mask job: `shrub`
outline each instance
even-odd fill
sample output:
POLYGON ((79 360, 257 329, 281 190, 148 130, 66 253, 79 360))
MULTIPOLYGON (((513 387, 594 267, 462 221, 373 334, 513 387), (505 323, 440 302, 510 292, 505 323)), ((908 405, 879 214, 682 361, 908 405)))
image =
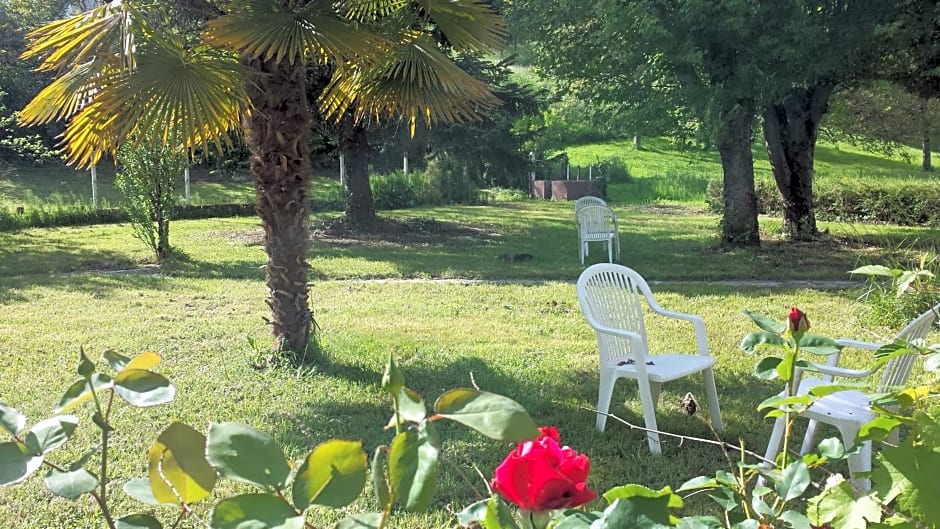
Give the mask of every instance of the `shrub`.
POLYGON ((889 266, 879 265, 868 265, 855 269, 849 273, 868 276, 868 290, 859 298, 869 306, 868 319, 874 324, 898 328, 902 327, 932 307, 940 301, 940 255, 923 254, 918 263, 893 263, 889 266))
POLYGON ((425 200, 421 200, 422 204, 475 204, 480 203, 480 190, 461 164, 457 160, 447 157, 439 157, 433 159, 429 162, 425 171, 425 178, 427 183, 425 200))
POLYGON ((418 206, 418 200, 414 189, 415 185, 413 181, 416 172, 406 176, 401 170, 389 174, 381 175, 373 175, 369 178, 374 202, 376 209, 403 209, 418 206))

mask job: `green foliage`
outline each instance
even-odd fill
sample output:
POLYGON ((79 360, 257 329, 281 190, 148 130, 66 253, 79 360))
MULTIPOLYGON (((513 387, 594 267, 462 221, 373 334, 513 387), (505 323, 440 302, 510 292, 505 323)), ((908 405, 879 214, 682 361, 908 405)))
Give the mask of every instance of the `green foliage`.
POLYGON ((169 225, 175 200, 174 193, 174 184, 186 167, 186 158, 176 150, 165 144, 161 145, 147 139, 138 144, 124 144, 119 153, 121 166, 115 177, 115 186, 122 194, 124 198, 122 206, 129 216, 135 236, 146 244, 153 252, 158 262, 169 255, 171 249, 169 241, 169 225))
MULTIPOLYGON (((428 164, 424 173, 427 183, 427 189, 420 201, 423 205, 469 204, 480 204, 480 191, 471 175, 457 157, 445 156, 431 159, 428 164)), ((504 178, 499 180, 508 184, 504 178)), ((483 180, 489 180, 484 176, 483 180)))
POLYGON ((880 265, 866 265, 853 270, 849 273, 867 276, 868 289, 859 298, 869 306, 868 318, 873 323, 897 328, 902 326, 935 305, 940 298, 940 260, 936 254, 923 254, 918 262, 893 263, 891 267, 880 265))
POLYGON ((380 175, 371 175, 370 183, 376 208, 388 210, 413 208, 419 206, 457 204, 479 204, 482 200, 480 191, 470 178, 464 174, 462 168, 455 167, 455 160, 443 159, 430 162, 425 172, 414 171, 406 175, 401 171, 380 175))
POLYGON ((3 102, 7 94, 0 89, 0 162, 7 162, 27 163, 38 165, 55 158, 55 152, 45 145, 44 141, 39 135, 27 132, 16 126, 17 114, 9 110, 3 102))

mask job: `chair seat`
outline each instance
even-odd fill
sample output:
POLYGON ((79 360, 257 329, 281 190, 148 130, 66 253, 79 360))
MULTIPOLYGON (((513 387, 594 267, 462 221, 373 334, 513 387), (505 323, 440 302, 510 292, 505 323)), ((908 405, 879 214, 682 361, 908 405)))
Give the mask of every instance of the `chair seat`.
MULTIPOLYGON (((647 373, 650 381, 660 383, 666 382, 687 376, 711 367, 715 364, 715 357, 709 356, 686 354, 658 354, 647 358, 653 364, 647 364, 647 373)), ((631 359, 609 360, 604 367, 617 371, 618 377, 636 378, 636 366, 631 359)))
MULTIPOLYGON (((835 421, 864 424, 874 419, 875 415, 871 410, 869 397, 863 391, 853 390, 846 390, 827 395, 814 401, 811 406, 799 415, 809 419, 813 419, 828 423, 835 421)), ((798 395, 806 395, 815 387, 833 384, 817 378, 809 378, 801 381, 798 391, 798 395)))

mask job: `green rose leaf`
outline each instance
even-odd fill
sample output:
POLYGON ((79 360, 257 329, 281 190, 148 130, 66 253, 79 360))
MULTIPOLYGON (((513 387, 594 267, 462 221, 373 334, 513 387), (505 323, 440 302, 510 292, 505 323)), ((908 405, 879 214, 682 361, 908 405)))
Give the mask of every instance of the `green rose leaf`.
POLYGON ((765 357, 759 361, 755 369, 756 376, 762 380, 772 380, 778 377, 777 369, 783 360, 777 357, 765 357))
POLYGON ((891 416, 878 415, 873 420, 861 426, 858 435, 859 441, 867 440, 882 441, 886 439, 891 433, 891 432, 905 423, 891 416))
POLYGON ((677 492, 685 492, 694 490, 698 490, 706 488, 717 488, 720 484, 716 479, 705 476, 698 476, 687 481, 681 485, 677 492))
POLYGON ((829 355, 838 353, 843 349, 836 341, 830 338, 808 334, 804 334, 799 341, 800 350, 819 355, 829 355))
POLYGON ((398 434, 392 441, 389 452, 389 479, 393 495, 402 502, 406 510, 419 512, 425 510, 430 502, 435 488, 439 467, 439 443, 431 423, 424 422, 419 429, 409 429, 398 434))
POLYGON ((336 524, 335 529, 378 529, 382 518, 382 512, 377 513, 364 513, 351 516, 344 519, 336 524))
POLYGON ((793 529, 811 529, 812 525, 807 517, 798 511, 788 510, 781 513, 780 518, 788 524, 793 529))
POLYGON ((681 497, 673 493, 670 487, 665 487, 658 491, 636 484, 630 484, 612 488, 602 495, 608 503, 612 503, 618 499, 647 498, 655 498, 653 499, 667 498, 667 507, 672 508, 680 508, 684 505, 681 497))
POLYGON ((903 270, 898 269, 891 269, 882 265, 866 265, 847 272, 850 274, 859 274, 873 276, 878 276, 894 278, 900 276, 903 270))
POLYGON ((146 370, 129 368, 118 373, 114 380, 116 393, 127 402, 133 406, 142 407, 154 406, 172 401, 175 395, 175 389, 166 377, 146 370))
POLYGON ((98 392, 113 388, 113 380, 107 375, 100 373, 92 373, 90 380, 80 379, 73 383, 65 392, 54 412, 59 413, 69 410, 87 401, 92 398, 92 392, 98 392))
MULTIPOLYGON (((402 421, 407 422, 419 423, 425 419, 427 411, 425 403, 418 393, 408 388, 401 387, 395 397, 398 408, 398 413, 402 421)), ((393 416, 389 423, 389 427, 394 427, 396 418, 393 416)))
POLYGON ((120 372, 130 362, 130 358, 122 355, 110 349, 106 349, 103 353, 102 357, 114 371, 120 372))
POLYGON ((211 526, 215 529, 304 529, 304 516, 298 516, 292 507, 283 500, 271 494, 246 494, 228 498, 217 503, 211 513, 211 526))
POLYGON ((290 469, 282 449, 269 434, 246 425, 235 423, 212 423, 209 428, 207 450, 208 461, 224 476, 230 479, 254 485, 267 490, 282 490, 290 473, 290 469))
POLYGON ((669 510, 670 496, 666 495, 659 497, 651 497, 639 496, 617 499, 605 509, 600 519, 591 525, 592 529, 620 529, 628 527, 632 529, 664 529, 673 527, 669 510))
POLYGON ((80 353, 80 359, 79 364, 77 368, 77 373, 84 379, 88 380, 94 372, 95 366, 93 362, 86 356, 83 350, 80 353))
POLYGON ((572 509, 564 511, 562 516, 553 527, 555 529, 589 529, 592 523, 598 519, 601 513, 597 512, 589 512, 572 509))
POLYGON ((503 396, 468 388, 461 388, 447 391, 439 397, 434 405, 435 415, 432 420, 439 417, 449 419, 469 427, 492 439, 513 442, 521 442, 537 438, 539 434, 537 427, 524 408, 513 400, 503 396))
POLYGON ((94 491, 99 483, 97 477, 86 470, 82 468, 72 471, 66 472, 62 472, 55 470, 50 471, 45 478, 45 483, 48 489, 55 494, 70 500, 74 500, 87 493, 94 491))
POLYGON ((457 520, 461 527, 467 527, 476 522, 481 522, 486 518, 487 506, 491 499, 486 499, 474 503, 468 506, 458 513, 457 514, 457 520))
POLYGON ((818 445, 818 451, 821 456, 831 460, 839 460, 845 457, 845 448, 840 438, 836 437, 832 437, 822 440, 818 445))
POLYGON ((206 459, 206 437, 192 428, 180 422, 174 422, 158 436, 157 440, 148 451, 148 475, 154 497, 161 503, 195 503, 209 496, 217 478, 215 470, 206 459))
POLYGON ((393 502, 385 472, 385 459, 384 455, 387 449, 385 446, 378 446, 375 450, 372 460, 371 467, 371 476, 373 488, 379 506, 385 510, 393 502))
POLYGON ((335 508, 343 507, 353 502, 361 493, 366 482, 367 466, 367 455, 360 441, 351 441, 334 439, 322 443, 313 449, 299 469, 293 483, 292 491, 294 504, 299 509, 304 510, 312 504, 322 505, 335 508))
POLYGON ((71 415, 65 415, 44 420, 38 423, 31 428, 24 441, 33 455, 41 455, 60 447, 65 443, 75 430, 78 422, 78 418, 71 415))
MULTIPOLYGON (((129 480, 124 484, 123 489, 126 494, 139 502, 149 505, 157 506, 162 504, 154 495, 149 478, 145 477, 141 478, 134 478, 129 480)), ((174 501, 168 502, 169 504, 178 505, 174 497, 174 501)))
POLYGON ((777 334, 763 331, 760 331, 747 334, 740 344, 740 349, 748 353, 753 353, 757 351, 761 348, 767 346, 781 347, 787 344, 786 340, 777 334))
POLYGON ((43 460, 42 456, 33 455, 25 444, 14 441, 10 442, 0 443, 0 486, 19 483, 25 479, 41 466, 43 460))
POLYGON ((0 403, 0 426, 14 437, 25 428, 27 422, 27 418, 17 410, 13 408, 0 403))
POLYGON ((505 502, 496 497, 492 497, 487 501, 486 512, 482 524, 485 529, 519 529, 519 525, 516 522, 515 517, 505 502))
POLYGON ((781 477, 779 481, 775 483, 775 489, 777 493, 783 501, 788 501, 800 497, 810 484, 810 475, 808 469, 802 460, 797 460, 792 463, 782 470, 781 477))
POLYGON ((754 312, 743 309, 742 313, 747 316, 761 329, 770 333, 776 334, 780 334, 787 330, 787 325, 781 322, 776 321, 754 312))
POLYGON ((386 391, 390 395, 395 397, 404 386, 404 380, 403 375, 399 369, 395 360, 394 356, 390 354, 382 377, 381 384, 382 389, 386 391))
POLYGON ((722 529, 726 526, 714 516, 689 516, 681 519, 679 524, 677 525, 677 529, 722 529))
POLYGON ((822 526, 827 525, 841 529, 866 529, 872 523, 880 523, 882 514, 881 507, 877 500, 870 496, 863 496, 856 499, 850 482, 846 481, 826 490, 818 496, 808 499, 806 513, 811 524, 815 526, 822 526))
POLYGON ((162 524, 156 519, 149 515, 143 514, 134 514, 115 519, 115 525, 116 529, 162 529, 162 524))

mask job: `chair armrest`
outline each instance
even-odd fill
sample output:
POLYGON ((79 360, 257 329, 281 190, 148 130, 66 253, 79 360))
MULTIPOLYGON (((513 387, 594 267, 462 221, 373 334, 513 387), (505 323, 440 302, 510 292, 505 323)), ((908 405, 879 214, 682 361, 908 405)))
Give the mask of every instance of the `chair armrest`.
POLYGON ((876 350, 880 348, 883 344, 876 343, 872 342, 867 342, 849 339, 837 339, 836 342, 839 346, 855 348, 870 350, 876 350))
POLYGON ((671 311, 664 309, 657 304, 649 303, 650 307, 653 312, 662 316, 687 321, 692 323, 695 331, 698 348, 699 355, 709 356, 707 337, 705 330, 704 320, 700 316, 696 315, 671 311))
POLYGON ((589 323, 594 330, 599 333, 611 335, 630 340, 635 345, 642 345, 643 343, 642 337, 637 333, 632 331, 599 325, 589 322, 589 323))
POLYGON ((826 375, 829 375, 829 380, 833 377, 854 378, 852 379, 864 378, 874 373, 876 369, 860 370, 851 369, 821 364, 814 364, 814 370, 818 371, 826 375))

